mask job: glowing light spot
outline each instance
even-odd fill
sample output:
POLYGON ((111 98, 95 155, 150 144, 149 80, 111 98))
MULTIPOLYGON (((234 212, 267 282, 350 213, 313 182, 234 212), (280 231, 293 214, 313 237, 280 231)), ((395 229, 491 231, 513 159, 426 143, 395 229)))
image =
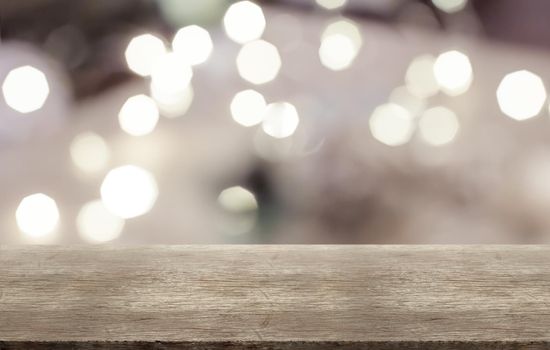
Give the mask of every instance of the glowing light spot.
POLYGON ((328 10, 331 10, 343 7, 347 2, 347 0, 316 0, 316 3, 320 6, 328 10))
POLYGON ((132 165, 126 165, 111 170, 105 177, 101 186, 101 196, 103 203, 108 210, 114 214, 122 218, 133 218, 144 214, 151 210, 158 196, 158 189, 157 184, 152 174, 142 168, 132 165))
POLYGON ((190 64, 195 65, 205 62, 209 57, 213 49, 213 44, 210 35, 206 29, 196 25, 190 25, 178 30, 173 40, 172 44, 173 50, 190 64))
POLYGON ((258 124, 262 122, 266 106, 266 101, 262 94, 254 90, 249 89, 237 93, 233 98, 230 107, 233 120, 242 125, 248 127, 258 124))
POLYGON ((434 73, 436 80, 443 91, 450 96, 455 96, 463 93, 467 91, 472 83, 473 77, 472 67, 468 56, 458 51, 450 51, 440 54, 433 65, 434 73))
POLYGON ((262 40, 257 40, 244 45, 239 52, 236 60, 238 71, 241 77, 245 80, 257 85, 266 83, 272 80, 277 76, 281 66, 281 59, 277 48, 272 44, 262 40))
POLYGON ((242 234, 251 231, 255 226, 257 219, 257 211, 258 205, 254 194, 248 190, 240 186, 236 186, 225 189, 218 195, 218 204, 230 215, 223 223, 223 230, 229 234, 242 234))
POLYGON ((242 44, 254 40, 259 39, 265 30, 266 21, 261 7, 256 4, 249 1, 240 1, 231 5, 226 12, 223 19, 224 28, 229 38, 238 43, 242 44))
POLYGON ((399 105, 409 111, 412 116, 416 116, 423 111, 426 105, 426 100, 414 95, 404 86, 400 86, 393 90, 388 98, 389 102, 399 105))
POLYGON ((408 90, 413 94, 421 98, 427 98, 437 94, 439 90, 439 86, 435 77, 433 68, 434 66, 435 58, 431 55, 422 55, 413 59, 409 65, 405 75, 405 82, 408 90))
POLYGON ((299 117, 296 108, 291 104, 287 102, 278 102, 276 103, 271 103, 266 107, 263 119, 262 128, 265 133, 275 138, 285 138, 292 135, 298 127, 299 121, 299 117))
POLYGON ((444 107, 435 107, 427 110, 423 113, 419 121, 419 129, 422 139, 428 144, 436 146, 444 145, 453 141, 459 129, 459 123, 456 114, 452 111, 444 107))
POLYGON ((130 41, 126 49, 125 54, 126 61, 129 68, 138 75, 147 76, 151 74, 152 68, 155 61, 165 54, 166 50, 164 43, 160 38, 150 34, 144 34, 135 37, 130 41))
POLYGON ((98 172, 104 169, 108 162, 110 155, 109 149, 104 139, 100 136, 92 132, 86 132, 76 136, 71 143, 70 150, 71 159, 75 165, 81 170, 88 173, 98 172))
POLYGON ((4 81, 2 87, 3 95, 7 105, 13 109, 21 113, 29 113, 40 109, 44 104, 49 94, 49 85, 45 75, 38 69, 28 65, 13 69, 9 72, 4 81))
POLYGON ((322 64, 327 68, 338 71, 349 67, 354 60, 357 54, 356 48, 352 40, 347 36, 339 34, 333 34, 323 38, 319 51, 319 56, 322 64))
POLYGON ((244 188, 240 186, 235 186, 226 189, 222 191, 218 197, 218 201, 221 206, 226 210, 233 212, 242 212, 247 211, 256 210, 258 206, 256 199, 253 193, 244 188))
POLYGON ((499 106, 502 112, 508 116, 516 120, 525 120, 536 116, 541 110, 546 99, 546 91, 543 83, 540 77, 530 71, 524 70, 520 70, 506 75, 502 80, 497 89, 496 93, 499 106))
POLYGON ((355 50, 355 52, 359 52, 360 48, 362 45, 362 36, 360 32, 359 27, 352 21, 348 19, 342 19, 335 21, 326 26, 321 35, 321 43, 328 37, 334 35, 342 35, 350 39, 353 43, 355 50))
POLYGON ((186 61, 186 60, 177 53, 172 52, 164 55, 155 62, 152 69, 151 78, 151 87, 160 94, 174 94, 185 90, 189 87, 193 74, 191 67, 186 61))
POLYGON ((400 106, 392 103, 388 103, 380 106, 375 109, 372 114, 369 121, 370 130, 374 138, 382 143, 391 146, 397 146, 407 143, 410 139, 414 130, 413 118, 407 110, 400 106))
POLYGON ((80 210, 77 217, 76 223, 78 231, 81 237, 87 241, 93 243, 98 243, 107 242, 118 238, 123 228, 125 223, 124 219, 114 215, 105 207, 100 199, 86 203, 80 210))
POLYGON ((442 11, 449 13, 454 13, 460 11, 465 8, 467 4, 467 0, 432 0, 432 2, 436 7, 442 11))
POLYGON ((194 97, 194 92, 192 87, 190 84, 186 89, 172 91, 160 88, 152 84, 151 89, 151 94, 163 116, 170 118, 175 118, 183 115, 187 112, 191 105, 194 97))
POLYGON ((27 235, 35 238, 44 236, 54 231, 59 221, 59 212, 56 203, 53 199, 42 193, 36 193, 23 198, 16 211, 16 218, 17 224, 20 230, 27 235))
POLYGON ((154 100, 147 96, 142 94, 128 98, 127 100, 123 105, 118 115, 119 123, 122 130, 133 136, 141 136, 151 133, 154 129, 158 122, 159 116, 159 112, 154 100))

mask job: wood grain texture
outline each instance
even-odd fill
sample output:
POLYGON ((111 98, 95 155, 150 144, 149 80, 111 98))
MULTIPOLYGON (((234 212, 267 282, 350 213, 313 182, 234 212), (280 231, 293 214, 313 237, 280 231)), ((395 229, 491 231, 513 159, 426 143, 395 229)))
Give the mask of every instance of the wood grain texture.
POLYGON ((28 246, 0 248, 0 349, 274 349, 522 349, 550 349, 550 246, 278 246, 163 246, 123 248, 111 247, 46 247, 28 246))

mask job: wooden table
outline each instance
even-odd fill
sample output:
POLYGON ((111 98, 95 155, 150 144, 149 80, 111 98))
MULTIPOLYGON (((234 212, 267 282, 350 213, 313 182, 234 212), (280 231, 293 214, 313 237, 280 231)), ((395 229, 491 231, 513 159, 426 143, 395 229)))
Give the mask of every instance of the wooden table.
POLYGON ((195 246, 109 247, 4 246, 0 248, 0 349, 290 349, 550 349, 550 246, 362 246, 288 245, 266 246, 195 246))

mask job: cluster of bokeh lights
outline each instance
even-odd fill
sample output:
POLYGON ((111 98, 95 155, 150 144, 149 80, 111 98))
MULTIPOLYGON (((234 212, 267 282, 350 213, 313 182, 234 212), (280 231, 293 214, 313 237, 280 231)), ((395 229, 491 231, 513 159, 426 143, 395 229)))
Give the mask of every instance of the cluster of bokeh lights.
MULTIPOLYGON (((446 52, 422 54, 413 58, 404 73, 403 84, 394 89, 385 102, 376 107, 366 116, 370 133, 375 140, 384 145, 394 147, 404 145, 416 137, 428 146, 439 147, 452 143, 461 133, 461 117, 449 107, 433 100, 438 95, 455 98, 467 93, 474 82, 474 67, 466 51, 450 47, 446 52)), ((173 118, 185 115, 191 106, 194 98, 193 79, 196 66, 207 64, 215 48, 210 32, 199 25, 191 24, 177 30, 170 41, 155 33, 140 33, 129 40, 124 53, 128 69, 148 82, 150 91, 129 97, 121 104, 117 118, 120 129, 126 134, 141 140, 155 130, 164 117, 173 118)), ((269 101, 263 87, 277 79, 285 65, 279 48, 265 38, 266 18, 262 9, 257 3, 246 0, 230 4, 223 17, 222 24, 226 36, 239 47, 233 64, 242 81, 250 86, 235 93, 228 106, 228 114, 238 125, 248 128, 254 127, 274 139, 290 138, 300 126, 300 115, 295 105, 288 101, 269 101)), ((87 242, 99 243, 112 241, 121 235, 127 220, 141 216, 152 210, 159 195, 159 188, 153 172, 132 163, 108 169, 114 161, 109 143, 96 132, 86 131, 77 134, 70 144, 69 155, 76 171, 89 176, 103 176, 97 197, 82 205, 75 221, 80 237, 87 242)), ((496 100, 502 113, 518 122, 540 115, 548 97, 543 80, 537 74, 527 70, 519 70, 505 75, 496 89, 496 100)), ((327 70, 336 72, 349 69, 357 62, 364 44, 360 26, 350 19, 339 16, 327 22, 319 35, 318 62, 327 70)), ((39 110, 47 103, 50 87, 47 77, 39 68, 29 65, 23 65, 9 70, 2 83, 2 94, 7 106, 22 115, 39 110)), ((35 193, 24 196, 15 211, 16 222, 21 231, 33 239, 52 234, 59 225, 60 213, 56 201, 45 193, 35 193)), ((239 231, 246 232, 255 226, 258 204, 253 193, 243 187, 235 186, 223 190, 218 197, 218 205, 228 213, 245 213, 239 231)), ((462 10, 468 5, 467 0, 432 0, 433 5, 449 15, 462 10)), ((338 10, 347 4, 347 0, 315 0, 318 5, 328 11, 338 10)))

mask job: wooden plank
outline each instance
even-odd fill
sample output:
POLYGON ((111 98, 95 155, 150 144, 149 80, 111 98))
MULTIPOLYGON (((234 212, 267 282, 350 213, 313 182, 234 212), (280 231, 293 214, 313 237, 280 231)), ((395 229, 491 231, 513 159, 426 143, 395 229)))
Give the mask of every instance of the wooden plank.
POLYGON ((81 247, 25 246, 0 248, 0 349, 222 349, 473 349, 550 349, 550 246, 277 246, 165 246, 143 247, 81 247))

